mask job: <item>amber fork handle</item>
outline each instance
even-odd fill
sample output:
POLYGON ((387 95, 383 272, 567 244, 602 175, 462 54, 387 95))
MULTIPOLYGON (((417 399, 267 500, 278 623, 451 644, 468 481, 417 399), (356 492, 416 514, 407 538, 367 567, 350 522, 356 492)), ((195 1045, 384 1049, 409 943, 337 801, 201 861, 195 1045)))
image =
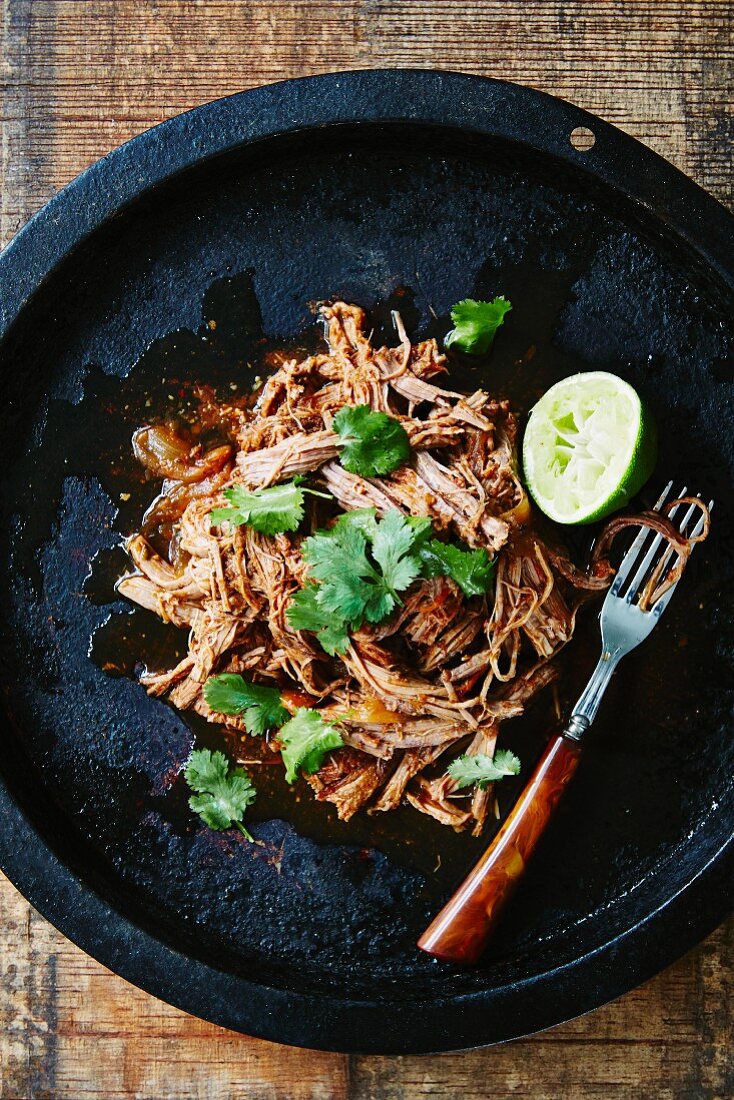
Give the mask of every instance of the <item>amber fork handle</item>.
MULTIPOLYGON (((419 948, 443 960, 467 964, 477 962, 506 903, 511 896, 580 759, 580 741, 596 716, 603 694, 620 659, 647 638, 669 602, 678 580, 647 609, 634 602, 644 589, 644 580, 665 567, 673 552, 666 543, 661 550, 662 536, 643 528, 625 556, 604 601, 600 616, 602 655, 573 711, 567 730, 550 740, 522 795, 483 856, 418 941, 419 948)), ((678 527, 685 534, 698 506, 693 498, 685 498, 685 487, 669 513, 671 521, 690 503, 678 527)), ((704 531, 706 509, 688 536, 695 540, 704 531)), ((655 508, 660 511, 672 487, 669 482, 655 508)))
POLYGON ((578 764, 581 750, 579 743, 564 735, 551 738, 520 798, 487 850, 456 892, 418 940, 418 947, 437 958, 462 964, 474 964, 482 953, 504 906, 511 896, 535 847, 578 764))
POLYGON ((514 891, 535 848, 579 763, 581 751, 580 741, 596 714, 604 692, 624 650, 609 651, 606 647, 576 707, 566 730, 549 741, 530 779, 514 807, 484 854, 455 893, 418 940, 418 948, 440 959, 462 964, 474 964, 482 953, 503 909, 514 891))

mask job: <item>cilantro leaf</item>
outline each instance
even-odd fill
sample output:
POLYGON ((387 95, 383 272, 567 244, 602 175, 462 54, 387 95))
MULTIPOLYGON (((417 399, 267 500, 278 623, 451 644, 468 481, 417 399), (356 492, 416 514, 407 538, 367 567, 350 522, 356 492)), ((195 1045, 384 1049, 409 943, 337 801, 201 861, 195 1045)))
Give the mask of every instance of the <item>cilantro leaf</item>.
POLYGON ((304 541, 302 549, 304 559, 310 566, 310 575, 322 582, 316 598, 325 610, 340 613, 345 621, 354 622, 360 621, 372 599, 374 586, 380 582, 380 576, 367 557, 367 540, 359 527, 343 525, 327 531, 319 532, 304 541))
POLYGON ((255 801, 256 790, 245 770, 239 767, 231 768, 223 752, 203 749, 193 751, 183 774, 189 786, 196 793, 189 798, 189 807, 199 815, 204 823, 214 830, 226 830, 234 824, 248 840, 252 841, 253 837, 242 823, 242 818, 247 807, 255 801))
POLYGON ((317 601, 318 585, 308 583, 304 588, 295 593, 287 613, 288 622, 296 630, 307 630, 315 633, 323 649, 331 656, 340 655, 346 652, 349 642, 346 624, 340 615, 330 612, 317 601))
POLYGON ((468 550, 446 543, 434 538, 420 547, 419 552, 422 563, 422 575, 428 577, 443 575, 450 577, 457 583, 467 597, 485 594, 491 587, 494 575, 495 563, 483 548, 468 550))
POLYGON ((494 298, 491 302, 465 299, 455 304, 451 309, 453 327, 444 340, 446 348, 453 347, 468 354, 479 355, 487 353, 492 345, 497 329, 502 325, 505 315, 512 308, 511 303, 502 296, 494 298))
POLYGON ((381 411, 373 411, 369 405, 343 406, 333 418, 333 428, 340 435, 343 446, 340 455, 341 466, 351 472, 368 478, 389 473, 407 461, 410 455, 409 437, 398 420, 381 411))
POLYGON ((387 513, 377 527, 372 544, 372 555, 381 567, 385 585, 394 601, 398 602, 397 592, 402 591, 408 587, 419 574, 421 567, 420 559, 410 555, 420 528, 410 524, 398 511, 392 511, 387 513))
POLYGON ((288 720, 289 713, 282 704, 279 690, 274 687, 247 683, 239 674, 226 673, 209 677, 203 688, 204 697, 211 710, 217 713, 242 716, 248 733, 255 735, 262 735, 270 728, 281 725, 288 720))
POLYGON ((400 601, 398 594, 406 589, 421 572, 422 562, 415 549, 430 530, 430 520, 406 517, 394 510, 378 522, 374 509, 362 509, 341 516, 332 528, 319 532, 303 541, 302 554, 310 569, 311 581, 294 597, 287 611, 288 621, 293 628, 315 631, 327 653, 345 653, 349 631, 359 628, 365 620, 374 624, 382 621, 400 601))
POLYGON ((347 528, 355 528, 361 531, 369 542, 374 538, 377 528, 376 512, 374 508, 363 508, 341 513, 330 530, 340 532, 347 528))
MULTIPOLYGON (((358 627, 364 618, 373 623, 379 622, 389 614, 397 602, 394 587, 389 585, 379 571, 374 569, 366 555, 366 547, 373 544, 373 558, 375 541, 380 544, 378 520, 374 509, 359 509, 341 515, 329 533, 354 553, 358 544, 354 531, 363 535, 366 543, 364 557, 367 562, 366 568, 362 555, 352 562, 351 568, 360 578, 357 582, 352 578, 344 577, 340 580, 329 571, 324 578, 331 581, 319 598, 325 605, 345 610, 346 604, 342 602, 343 590, 348 589, 354 592, 355 599, 361 599, 362 604, 360 612, 352 619, 352 627, 358 627)), ((348 562, 343 562, 344 568, 349 568, 348 562)))
POLYGON ((433 533, 433 527, 430 517, 406 516, 405 519, 413 531, 413 550, 417 553, 433 533))
POLYGON ((304 497, 306 493, 330 499, 327 494, 301 487, 303 477, 299 476, 289 481, 266 488, 249 490, 240 484, 224 490, 223 494, 232 506, 213 509, 210 515, 212 524, 218 525, 227 522, 233 526, 248 525, 260 533, 270 535, 297 529, 304 516, 304 497))
POLYGON ((476 784, 483 790, 492 782, 497 781, 508 775, 516 775, 520 772, 521 764, 519 759, 510 750, 500 750, 495 753, 493 758, 486 754, 469 755, 465 754, 452 761, 447 770, 447 774, 453 778, 460 789, 476 784))
POLYGON ((281 755, 286 768, 286 780, 289 784, 295 782, 300 768, 307 774, 312 774, 320 768, 324 756, 328 751, 340 747, 344 744, 341 734, 334 724, 324 721, 317 711, 306 708, 298 708, 293 718, 283 726, 278 735, 278 739, 281 745, 281 755))

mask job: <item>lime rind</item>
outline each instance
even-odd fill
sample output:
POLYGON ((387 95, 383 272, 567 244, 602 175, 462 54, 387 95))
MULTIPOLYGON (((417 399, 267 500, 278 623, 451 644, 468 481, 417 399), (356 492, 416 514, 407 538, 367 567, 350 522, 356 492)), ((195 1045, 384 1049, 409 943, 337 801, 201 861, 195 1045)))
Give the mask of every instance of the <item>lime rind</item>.
POLYGON ((557 522, 565 524, 584 524, 602 518, 624 506, 640 489, 652 473, 656 459, 656 433, 652 418, 632 386, 612 373, 598 371, 574 375, 551 387, 531 411, 523 444, 523 463, 525 480, 531 496, 544 513, 557 522))

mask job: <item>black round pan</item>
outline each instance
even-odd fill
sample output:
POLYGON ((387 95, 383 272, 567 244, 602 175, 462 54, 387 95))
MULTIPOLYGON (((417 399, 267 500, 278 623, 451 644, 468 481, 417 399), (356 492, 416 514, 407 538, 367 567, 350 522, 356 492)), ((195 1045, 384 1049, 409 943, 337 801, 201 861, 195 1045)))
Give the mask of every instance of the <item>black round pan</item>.
MULTIPOLYGON (((161 998, 225 1026, 286 1043, 343 1051, 415 1052, 457 1049, 514 1038, 582 1013, 633 987, 679 956, 723 919, 732 903, 734 635, 732 556, 734 218, 669 164, 619 131, 564 102, 518 86, 449 73, 388 71, 337 74, 267 87, 202 107, 142 135, 89 169, 39 213, 0 256, 3 469, 1 866, 27 898, 71 939, 119 974, 161 998), (370 308, 379 331, 398 302, 411 332, 442 331, 452 301, 500 293, 514 302, 481 383, 525 406, 553 380, 579 369, 611 369, 642 390, 660 424, 661 457, 650 495, 670 476, 717 500, 713 536, 697 552, 659 631, 624 663, 611 689, 576 780, 497 938, 479 968, 459 973, 414 950, 414 940, 477 854, 479 844, 409 812, 337 823, 332 808, 276 789, 259 803, 251 825, 260 844, 198 827, 177 776, 194 740, 218 737, 145 695, 133 678, 134 661, 170 658, 171 636, 115 597, 111 584, 124 563, 116 544, 134 528, 155 487, 142 483, 128 460, 131 428, 185 399, 192 381, 247 387, 265 348, 311 329, 310 302, 339 295, 370 308), (577 126, 590 127, 597 141, 587 153, 575 150, 568 137, 577 126)), ((530 768, 551 728, 550 700, 507 726, 506 741, 530 768)), ((567 706, 597 657, 593 612, 565 656, 560 704, 567 706)), ((520 788, 509 780, 500 788, 504 813, 520 788)), ((587 531, 570 542, 581 559, 587 531)))

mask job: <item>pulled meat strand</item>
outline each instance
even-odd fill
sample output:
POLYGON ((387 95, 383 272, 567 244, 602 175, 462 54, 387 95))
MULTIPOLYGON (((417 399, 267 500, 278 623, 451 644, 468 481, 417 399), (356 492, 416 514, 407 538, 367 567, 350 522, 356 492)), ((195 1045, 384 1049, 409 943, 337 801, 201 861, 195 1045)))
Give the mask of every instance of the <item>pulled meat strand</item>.
MULTIPOLYGON (((662 554, 646 582, 639 600, 641 610, 648 610, 680 579, 694 545, 707 538, 710 528, 710 513, 706 505, 698 497, 682 497, 667 503, 662 512, 646 511, 632 516, 617 516, 608 522, 595 544, 592 556, 591 571, 598 575, 600 571, 608 573, 612 568, 607 556, 616 537, 628 527, 646 527, 660 535, 668 545, 668 551, 662 554), (703 519, 703 526, 699 535, 691 535, 680 531, 669 518, 672 511, 682 505, 693 505, 698 508, 703 519), (672 555, 674 559, 672 566, 667 565, 672 555)), ((688 526, 693 530, 697 524, 691 521, 688 526)))

